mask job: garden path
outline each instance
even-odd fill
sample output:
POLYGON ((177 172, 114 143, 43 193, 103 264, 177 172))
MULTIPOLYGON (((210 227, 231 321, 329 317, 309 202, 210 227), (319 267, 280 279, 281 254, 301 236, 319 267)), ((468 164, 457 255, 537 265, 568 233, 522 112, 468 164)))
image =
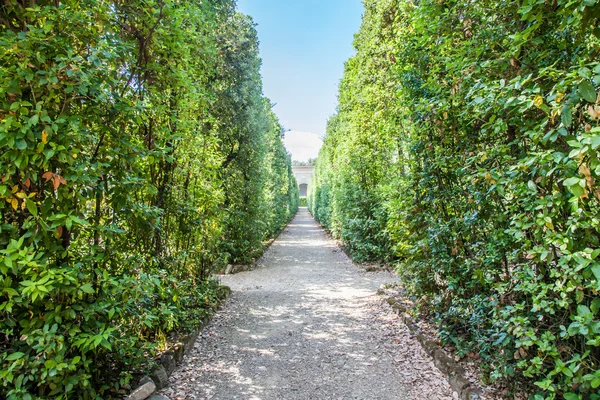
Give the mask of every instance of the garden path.
POLYGON ((233 289, 233 294, 199 337, 194 348, 170 379, 170 385, 160 393, 172 399, 246 399, 250 400, 341 399, 453 399, 450 386, 417 341, 387 305, 375 294, 380 285, 395 281, 394 275, 386 272, 364 272, 352 263, 314 220, 305 208, 301 208, 296 217, 267 251, 255 270, 222 277, 222 281, 233 289))

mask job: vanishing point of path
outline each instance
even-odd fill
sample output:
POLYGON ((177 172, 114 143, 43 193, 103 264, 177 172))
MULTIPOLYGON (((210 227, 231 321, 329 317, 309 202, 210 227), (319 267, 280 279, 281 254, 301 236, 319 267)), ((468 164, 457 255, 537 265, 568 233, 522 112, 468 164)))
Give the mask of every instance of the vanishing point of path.
POLYGON ((325 234, 305 208, 301 208, 294 220, 268 250, 255 270, 223 277, 221 281, 233 289, 232 295, 198 339, 193 350, 170 379, 170 386, 160 393, 172 399, 324 400, 329 399, 453 399, 449 385, 417 342, 390 309, 375 294, 380 285, 394 281, 393 275, 385 272, 363 272, 354 265, 325 234))

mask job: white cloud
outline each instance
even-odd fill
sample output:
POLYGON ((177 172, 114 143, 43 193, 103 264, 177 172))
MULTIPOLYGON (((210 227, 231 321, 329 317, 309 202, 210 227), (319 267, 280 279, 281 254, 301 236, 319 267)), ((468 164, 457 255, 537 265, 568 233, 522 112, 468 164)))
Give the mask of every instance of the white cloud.
POLYGON ((316 158, 323 143, 317 134, 308 132, 294 131, 293 130, 285 133, 284 143, 286 148, 292 155, 292 160, 303 161, 308 161, 309 158, 316 158))

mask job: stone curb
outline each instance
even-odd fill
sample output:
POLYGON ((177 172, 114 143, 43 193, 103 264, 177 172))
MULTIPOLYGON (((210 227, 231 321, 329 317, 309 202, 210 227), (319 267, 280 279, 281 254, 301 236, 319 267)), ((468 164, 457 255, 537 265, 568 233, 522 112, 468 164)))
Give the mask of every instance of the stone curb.
MULTIPOLYGON (((157 394, 155 392, 167 386, 169 377, 174 371, 179 363, 181 363, 185 355, 189 354, 193 348, 198 337, 210 321, 210 317, 205 317, 200 323, 198 327, 190 334, 181 337, 178 343, 176 343, 174 349, 161 355, 160 359, 158 360, 159 364, 152 372, 149 376, 142 377, 137 386, 124 400, 169 400, 165 397, 157 394)), ((222 295, 217 306, 214 311, 218 309, 223 301, 228 298, 231 293, 231 289, 227 286, 221 286, 222 291, 222 295)))
MULTIPOLYGON (((392 296, 385 299, 385 300, 399 316, 404 323, 421 344, 424 349, 433 359, 434 364, 441 372, 445 374, 452 388, 459 396, 460 400, 482 400, 480 392, 464 377, 465 373, 464 369, 455 360, 448 356, 436 342, 427 339, 420 331, 413 318, 407 313, 407 309, 396 301, 392 296)), ((385 295, 382 290, 378 295, 385 295)))

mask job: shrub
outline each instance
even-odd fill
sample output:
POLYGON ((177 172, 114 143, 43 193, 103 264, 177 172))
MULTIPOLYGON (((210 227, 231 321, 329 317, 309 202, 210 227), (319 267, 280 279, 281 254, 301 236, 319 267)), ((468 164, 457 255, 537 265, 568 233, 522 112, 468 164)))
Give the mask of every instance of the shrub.
POLYGON ((85 0, 71 1, 5 2, 0 11, 0 40, 3 63, 0 72, 0 302, 0 397, 10 399, 112 398, 121 394, 134 373, 150 368, 146 360, 162 349, 172 332, 189 330, 213 308, 219 288, 209 277, 214 269, 236 258, 235 251, 227 251, 227 243, 236 243, 236 250, 255 253, 262 248, 261 240, 271 235, 294 214, 298 202, 289 158, 281 142, 281 129, 260 89, 256 36, 250 19, 235 12, 235 2, 227 0, 158 2, 85 0), (247 114, 235 112, 233 98, 244 104, 247 114), (243 229, 239 232, 232 230, 232 217, 243 229), (245 248, 238 244, 241 236, 250 238, 245 248), (229 46, 238 46, 234 55, 229 46))
POLYGON ((395 258, 402 279, 423 310, 428 309, 437 320, 442 340, 455 345, 459 354, 477 350, 491 379, 502 379, 516 390, 524 388, 540 398, 594 399, 600 386, 600 323, 599 204, 600 198, 598 148, 600 144, 598 89, 600 82, 598 1, 453 2, 388 0, 366 2, 363 23, 355 39, 356 55, 348 61, 340 89, 340 110, 332 119, 317 163, 310 203, 313 214, 353 248, 358 258, 395 258), (358 201, 365 201, 365 209, 354 210, 358 201))

